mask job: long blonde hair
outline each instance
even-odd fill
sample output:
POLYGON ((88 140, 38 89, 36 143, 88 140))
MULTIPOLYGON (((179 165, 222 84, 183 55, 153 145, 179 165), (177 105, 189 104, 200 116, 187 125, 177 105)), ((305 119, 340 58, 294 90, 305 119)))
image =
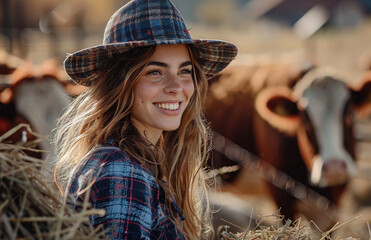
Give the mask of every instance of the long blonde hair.
POLYGON ((136 48, 111 60, 107 65, 106 71, 101 73, 96 83, 85 92, 77 97, 60 119, 56 130, 54 143, 58 161, 55 171, 55 181, 62 193, 66 187, 71 169, 81 161, 84 155, 96 146, 105 142, 110 136, 119 140, 120 148, 143 165, 154 170, 158 182, 165 190, 167 202, 169 205, 171 192, 186 219, 182 225, 176 217, 170 216, 176 226, 182 229, 188 239, 199 239, 201 232, 210 232, 209 206, 206 193, 207 189, 204 173, 204 168, 210 149, 210 132, 203 114, 203 109, 208 85, 206 77, 202 72, 198 63, 197 51, 190 45, 186 45, 188 49, 193 65, 193 78, 195 90, 186 109, 183 114, 180 126, 177 130, 164 132, 156 146, 151 146, 150 142, 143 138, 131 123, 130 118, 130 113, 134 97, 134 87, 137 80, 155 50, 154 46, 136 48), (161 183, 161 179, 167 180, 166 187, 161 183))

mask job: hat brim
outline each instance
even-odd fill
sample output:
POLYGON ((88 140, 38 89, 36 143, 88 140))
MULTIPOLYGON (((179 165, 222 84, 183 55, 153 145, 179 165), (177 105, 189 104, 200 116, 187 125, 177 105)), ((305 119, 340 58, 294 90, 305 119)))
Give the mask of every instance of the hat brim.
POLYGON ((226 41, 201 39, 197 40, 185 39, 172 39, 174 40, 153 41, 155 40, 145 41, 137 41, 100 45, 84 49, 68 55, 64 62, 64 66, 66 73, 70 76, 72 80, 81 85, 88 86, 93 85, 106 62, 113 57, 119 55, 137 47, 156 45, 163 45, 168 44, 172 45, 177 44, 191 44, 199 51, 199 63, 203 71, 208 79, 223 70, 236 56, 238 51, 235 45, 226 41))

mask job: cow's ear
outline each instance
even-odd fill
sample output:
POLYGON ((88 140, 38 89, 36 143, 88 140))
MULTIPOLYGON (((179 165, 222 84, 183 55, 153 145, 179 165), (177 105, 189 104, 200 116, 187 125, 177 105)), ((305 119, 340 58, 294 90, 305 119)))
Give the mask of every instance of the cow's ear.
POLYGON ((23 62, 23 60, 22 59, 15 56, 2 49, 0 49, 0 75, 5 75, 12 74, 23 62))
POLYGON ((0 93, 0 103, 6 105, 10 103, 14 97, 14 92, 12 88, 8 87, 9 88, 2 89, 0 93))
POLYGON ((357 112, 361 114, 360 115, 364 117, 370 114, 371 114, 371 72, 368 72, 370 73, 364 75, 364 78, 359 87, 356 87, 352 89, 352 96, 355 103, 357 112))
POLYGON ((299 126, 300 122, 299 110, 297 106, 297 99, 292 95, 292 90, 287 87, 276 87, 272 88, 268 88, 260 92, 257 96, 255 104, 255 108, 259 116, 270 125, 282 132, 290 136, 294 136, 296 133, 299 126))

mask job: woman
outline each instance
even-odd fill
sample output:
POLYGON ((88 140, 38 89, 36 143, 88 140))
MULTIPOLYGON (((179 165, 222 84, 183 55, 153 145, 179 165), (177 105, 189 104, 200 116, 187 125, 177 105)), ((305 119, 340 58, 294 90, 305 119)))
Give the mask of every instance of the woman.
POLYGON ((77 208, 83 200, 88 200, 94 208, 105 209, 106 215, 90 217, 93 226, 103 225, 111 239, 199 239, 201 232, 206 232, 208 228, 207 215, 207 204, 204 203, 206 187, 203 168, 209 149, 209 133, 202 111, 207 89, 207 79, 224 69, 237 55, 237 47, 231 43, 214 40, 192 40, 180 14, 173 4, 167 0, 137 0, 131 1, 112 15, 106 27, 103 44, 82 50, 68 56, 64 62, 65 70, 76 83, 90 88, 78 97, 60 119, 56 134, 56 146, 59 161, 55 170, 55 180, 66 200, 77 208))

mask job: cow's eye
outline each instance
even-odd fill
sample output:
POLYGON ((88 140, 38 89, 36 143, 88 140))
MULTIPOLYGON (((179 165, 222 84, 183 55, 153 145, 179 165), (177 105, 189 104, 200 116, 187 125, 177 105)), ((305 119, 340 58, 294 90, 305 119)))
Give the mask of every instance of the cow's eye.
POLYGON ((302 111, 302 121, 306 128, 306 129, 311 128, 311 123, 307 112, 306 111, 302 111))
POLYGON ((352 101, 348 101, 345 105, 344 110, 344 123, 347 125, 351 125, 353 123, 354 111, 354 105, 352 101))
POLYGON ((313 128, 312 123, 308 114, 306 111, 302 111, 302 118, 301 116, 302 122, 306 130, 306 132, 309 138, 312 140, 314 132, 313 128))

